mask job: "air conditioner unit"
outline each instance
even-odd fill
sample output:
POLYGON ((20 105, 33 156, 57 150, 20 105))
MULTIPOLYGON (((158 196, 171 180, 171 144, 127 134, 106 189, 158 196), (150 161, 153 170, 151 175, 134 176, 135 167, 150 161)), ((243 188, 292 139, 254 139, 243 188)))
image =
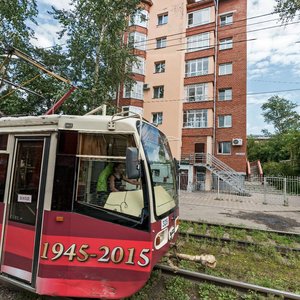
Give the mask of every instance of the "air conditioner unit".
POLYGON ((149 84, 143 84, 143 90, 149 90, 150 88, 149 84))
POLYGON ((238 138, 234 138, 233 140, 232 138, 232 145, 235 146, 242 146, 243 144, 243 139, 238 138))

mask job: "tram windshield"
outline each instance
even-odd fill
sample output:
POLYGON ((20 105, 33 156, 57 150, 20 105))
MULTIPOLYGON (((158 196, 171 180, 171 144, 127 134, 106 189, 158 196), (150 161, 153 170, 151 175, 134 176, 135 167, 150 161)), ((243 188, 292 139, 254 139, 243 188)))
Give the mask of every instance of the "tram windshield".
POLYGON ((154 127, 143 122, 141 138, 148 164, 150 168, 153 186, 154 186, 155 209, 157 217, 162 217, 176 206, 177 198, 175 171, 175 167, 167 139, 164 134, 154 127))
POLYGON ((122 215, 127 218, 138 220, 142 218, 144 203, 141 179, 133 180, 127 178, 125 173, 126 147, 136 147, 133 134, 112 134, 90 133, 83 133, 79 135, 79 148, 77 157, 79 158, 79 167, 76 202, 79 204, 84 205, 96 210, 109 212, 114 215, 122 215))

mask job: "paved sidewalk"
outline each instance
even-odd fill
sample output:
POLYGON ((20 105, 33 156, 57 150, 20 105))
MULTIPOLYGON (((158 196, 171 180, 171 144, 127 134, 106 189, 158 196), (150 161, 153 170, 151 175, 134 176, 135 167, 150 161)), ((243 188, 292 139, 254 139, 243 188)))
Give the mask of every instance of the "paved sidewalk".
POLYGON ((216 193, 196 192, 191 193, 180 190, 180 213, 181 219, 199 221, 203 221, 211 223, 240 225, 253 228, 264 229, 269 229, 287 231, 300 233, 300 197, 294 196, 289 197, 290 206, 283 206, 282 199, 274 195, 269 195, 268 204, 263 204, 263 197, 256 195, 252 197, 243 197, 235 195, 228 195, 220 194, 218 199, 216 193))

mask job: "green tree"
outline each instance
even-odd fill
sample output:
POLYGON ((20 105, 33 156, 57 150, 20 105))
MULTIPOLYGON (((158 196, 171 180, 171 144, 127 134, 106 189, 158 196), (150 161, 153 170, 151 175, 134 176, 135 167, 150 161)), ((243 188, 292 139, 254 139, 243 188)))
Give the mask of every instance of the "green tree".
POLYGON ((63 112, 83 113, 102 104, 104 102, 111 98, 112 92, 116 92, 121 82, 122 83, 130 82, 130 66, 135 61, 131 47, 124 42, 124 34, 128 27, 128 21, 129 17, 136 13, 139 0, 72 0, 70 11, 53 9, 54 18, 58 20, 63 29, 60 33, 60 37, 66 36, 67 40, 66 45, 69 64, 69 76, 80 88, 76 93, 74 97, 63 106, 63 112))
POLYGON ((51 107, 54 101, 63 95, 63 91, 67 89, 66 85, 46 75, 41 71, 19 58, 13 57, 8 60, 8 49, 12 46, 20 50, 36 60, 42 63, 50 69, 58 72, 62 75, 67 66, 66 57, 58 46, 51 49, 40 49, 32 45, 32 39, 34 39, 34 31, 31 25, 37 25, 36 18, 38 14, 36 0, 0 0, 0 84, 0 109, 1 115, 18 115, 41 114, 51 107), (44 96, 40 97, 12 87, 12 86, 1 81, 2 77, 11 82, 22 85, 27 82, 26 88, 44 96))
POLYGON ((290 101, 285 99, 278 96, 274 96, 269 98, 267 103, 264 103, 261 107, 263 111, 263 115, 265 120, 268 124, 272 123, 275 129, 276 133, 283 133, 289 130, 299 130, 300 126, 300 118, 298 113, 294 110, 297 106, 296 104, 290 101))
POLYGON ((36 24, 35 18, 38 13, 36 2, 36 0, 0 0, 0 49, 2 50, 8 45, 14 44, 17 47, 23 48, 29 46, 29 40, 33 37, 34 33, 33 29, 27 24, 36 24))
POLYGON ((277 2, 277 4, 275 8, 275 12, 278 13, 279 13, 281 19, 286 22, 293 19, 298 11, 300 10, 300 0, 276 0, 277 2))

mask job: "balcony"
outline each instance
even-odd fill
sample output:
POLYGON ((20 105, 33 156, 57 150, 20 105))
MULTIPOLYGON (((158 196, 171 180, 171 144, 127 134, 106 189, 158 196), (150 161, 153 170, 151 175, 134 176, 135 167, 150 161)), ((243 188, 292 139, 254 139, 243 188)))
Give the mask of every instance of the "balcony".
POLYGON ((187 0, 187 4, 189 5, 201 3, 202 4, 210 3, 211 2, 215 2, 212 0, 187 0))

